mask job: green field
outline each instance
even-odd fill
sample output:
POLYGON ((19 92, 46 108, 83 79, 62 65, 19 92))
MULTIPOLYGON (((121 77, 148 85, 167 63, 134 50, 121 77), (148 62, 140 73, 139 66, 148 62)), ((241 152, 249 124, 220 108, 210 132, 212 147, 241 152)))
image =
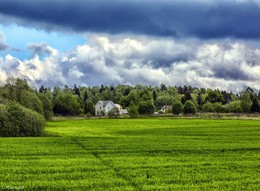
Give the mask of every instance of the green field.
POLYGON ((103 190, 222 190, 260 190, 260 121, 254 120, 213 120, 191 119, 118 119, 112 120, 102 119, 94 120, 71 120, 47 122, 46 131, 50 136, 35 138, 0 138, 0 189, 5 190, 103 190))

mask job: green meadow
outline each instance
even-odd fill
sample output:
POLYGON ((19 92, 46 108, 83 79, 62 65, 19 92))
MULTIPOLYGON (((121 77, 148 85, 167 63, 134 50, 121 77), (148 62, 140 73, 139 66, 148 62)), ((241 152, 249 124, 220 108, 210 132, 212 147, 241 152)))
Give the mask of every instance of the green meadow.
POLYGON ((163 119, 102 119, 80 120, 64 120, 48 122, 45 129, 46 137, 22 138, 0 138, 0 189, 5 190, 122 190, 223 190, 260 190, 260 120, 223 120, 201 119, 176 119, 167 118, 163 119))

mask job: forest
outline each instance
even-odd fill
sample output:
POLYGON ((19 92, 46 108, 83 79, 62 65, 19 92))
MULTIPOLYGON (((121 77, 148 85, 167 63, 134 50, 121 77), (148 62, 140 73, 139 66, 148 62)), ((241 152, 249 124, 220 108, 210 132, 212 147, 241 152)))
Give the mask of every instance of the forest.
POLYGON ((17 78, 9 78, 6 83, 0 89, 0 103, 5 104, 11 102, 15 102, 44 116, 48 121, 53 116, 68 116, 83 115, 92 116, 95 114, 94 109, 95 104, 100 100, 110 100, 128 110, 129 114, 134 116, 143 115, 150 115, 157 111, 160 115, 162 106, 170 106, 166 112, 175 114, 186 113, 206 112, 227 113, 251 113, 260 112, 259 102, 260 98, 260 93, 249 87, 237 94, 223 90, 200 88, 188 86, 167 86, 163 84, 154 87, 139 84, 134 86, 128 85, 105 86, 105 85, 89 87, 82 87, 75 84, 73 88, 66 85, 62 88, 57 86, 53 88, 42 86, 38 89, 31 87, 26 80, 17 78))
MULTIPOLYGON (((68 87, 66 84, 63 88, 56 86, 53 88, 41 86, 40 88, 33 88, 25 79, 13 78, 9 78, 4 85, 0 87, 0 136, 40 136, 44 133, 45 120, 51 120, 53 116, 79 116, 89 118, 95 116, 95 104, 101 100, 109 100, 121 105, 122 108, 126 109, 128 113, 125 117, 135 118, 145 116, 160 115, 192 115, 198 113, 256 113, 260 112, 260 93, 249 87, 237 94, 216 89, 210 89, 187 86, 167 86, 163 84, 154 87, 139 84, 134 86, 121 84, 113 86, 96 86, 90 87, 80 86, 68 87), (166 109, 162 110, 163 106, 166 109)), ((108 113, 109 118, 117 118, 119 115, 117 110, 112 109, 108 113)))

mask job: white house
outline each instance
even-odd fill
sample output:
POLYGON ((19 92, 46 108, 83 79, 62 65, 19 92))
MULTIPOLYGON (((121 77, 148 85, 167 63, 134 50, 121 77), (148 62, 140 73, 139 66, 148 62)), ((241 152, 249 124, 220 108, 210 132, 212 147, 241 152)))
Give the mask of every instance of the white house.
POLYGON ((95 106, 95 116, 98 116, 104 114, 104 115, 108 115, 108 112, 112 109, 116 107, 116 105, 111 101, 98 101, 95 106))
POLYGON ((112 101, 107 100, 109 101, 98 101, 95 106, 95 116, 106 115, 108 115, 108 113, 111 109, 116 108, 118 109, 120 115, 123 115, 128 113, 127 110, 122 108, 123 107, 118 104, 114 104, 112 101))
POLYGON ((120 115, 124 115, 128 114, 128 112, 125 108, 124 110, 121 105, 117 104, 114 105, 118 108, 118 110, 120 115))
POLYGON ((170 110, 172 109, 172 105, 166 105, 161 108, 161 112, 165 113, 170 110))

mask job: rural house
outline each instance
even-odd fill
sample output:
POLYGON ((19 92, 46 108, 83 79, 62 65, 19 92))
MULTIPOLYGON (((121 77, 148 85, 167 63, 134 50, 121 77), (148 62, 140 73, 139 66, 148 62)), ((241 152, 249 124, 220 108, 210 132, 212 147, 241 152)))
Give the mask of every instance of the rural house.
POLYGON ((112 109, 116 107, 116 105, 111 101, 98 101, 95 106, 95 116, 106 115, 108 115, 108 112, 112 109))
POLYGON ((112 101, 108 100, 109 101, 98 101, 95 106, 95 116, 106 115, 108 115, 108 112, 112 109, 117 108, 119 112, 120 116, 121 115, 127 114, 127 110, 122 108, 123 107, 118 104, 114 104, 112 101))
POLYGON ((161 112, 166 113, 170 111, 171 109, 172 111, 172 105, 166 105, 161 108, 161 112))

